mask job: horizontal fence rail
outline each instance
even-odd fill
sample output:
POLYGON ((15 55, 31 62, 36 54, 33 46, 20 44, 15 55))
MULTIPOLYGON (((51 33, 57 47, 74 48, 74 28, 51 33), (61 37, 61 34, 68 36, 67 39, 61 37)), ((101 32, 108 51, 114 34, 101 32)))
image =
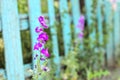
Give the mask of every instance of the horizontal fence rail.
MULTIPOLYGON (((20 25, 20 30, 28 30, 29 28, 29 24, 28 21, 29 23, 28 19, 29 20, 28 16, 29 18, 28 14, 21 14, 19 15, 20 25)), ((0 18, 0 33, 2 30, 1 17, 0 18)), ((47 14, 49 13, 44 14, 46 13, 42 14, 40 14, 46 17, 50 16, 47 14)), ((70 21, 72 21, 72 17, 70 15, 70 21)), ((48 23, 48 25, 49 25, 49 24, 48 23)))
MULTIPOLYGON (((29 24, 28 21, 29 23, 28 19, 29 21, 28 16, 29 18, 28 14, 21 14, 19 15, 20 25, 20 29, 23 30, 28 30, 29 28, 29 24)), ((0 18, 0 33, 2 30, 1 17, 0 18)), ((41 14, 44 16, 48 16, 47 12, 46 14, 41 14)))
MULTIPOLYGON (((32 69, 32 64, 31 63, 29 64, 25 64, 24 67, 24 76, 26 77, 30 77, 32 74, 30 72, 31 67, 32 69)), ((3 77, 1 78, 7 79, 6 72, 4 69, 0 69, 0 78, 3 77)))

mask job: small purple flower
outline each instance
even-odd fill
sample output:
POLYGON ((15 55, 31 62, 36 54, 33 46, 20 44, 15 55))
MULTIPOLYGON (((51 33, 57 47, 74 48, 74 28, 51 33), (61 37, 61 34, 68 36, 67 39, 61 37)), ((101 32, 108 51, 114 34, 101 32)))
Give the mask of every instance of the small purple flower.
POLYGON ((83 15, 81 17, 80 15, 78 26, 77 24, 78 29, 79 27, 82 32, 84 29, 85 19, 83 15))
POLYGON ((37 68, 37 65, 33 66, 36 68, 37 68))
POLYGON ((85 17, 83 16, 84 15, 80 16, 77 27, 80 29, 80 33, 78 35, 79 38, 82 39, 84 35, 83 33, 85 21, 85 17))
POLYGON ((43 31, 43 29, 39 27, 36 27, 35 32, 38 33, 43 31))
POLYGON ((44 27, 46 29, 49 27, 45 24, 44 27))
POLYGON ((46 32, 44 32, 40 34, 39 35, 37 39, 38 41, 42 41, 40 40, 44 41, 48 41, 49 37, 46 32))
POLYGON ((38 19, 41 25, 46 29, 49 27, 46 25, 45 18, 42 16, 41 15, 38 19))
POLYGON ((45 22, 41 22, 41 24, 46 30, 48 27, 45 22))
POLYGON ((38 54, 36 54, 36 57, 38 57, 38 54))
MULTIPOLYGON (((38 19, 40 23, 43 27, 43 28, 37 26, 35 29, 35 32, 38 33, 38 37, 37 38, 38 42, 34 45, 34 50, 37 50, 41 52, 40 57, 41 58, 36 58, 40 55, 37 54, 35 55, 34 60, 37 60, 35 59, 43 61, 44 67, 42 64, 41 68, 43 71, 48 72, 49 70, 49 68, 45 66, 44 62, 45 63, 46 62, 46 58, 50 57, 50 55, 47 48, 46 49, 41 47, 45 45, 45 44, 49 39, 49 37, 47 33, 43 31, 45 30, 44 29, 48 28, 48 26, 46 24, 45 18, 42 16, 41 15, 38 19)), ((35 71, 37 71, 38 67, 37 69, 37 65, 36 63, 34 67, 36 68, 35 71)), ((41 73, 40 72, 40 74, 41 74, 41 73)))
POLYGON ((45 22, 45 20, 44 16, 39 16, 38 21, 39 19, 40 24, 42 22, 45 22))
POLYGON ((39 50, 40 47, 41 49, 42 45, 42 44, 38 42, 38 44, 37 42, 34 46, 34 50, 39 50))
POLYGON ((38 54, 36 54, 34 58, 35 61, 38 56, 38 54))
POLYGON ((43 61, 46 59, 41 57, 40 60, 43 61))
POLYGON ((78 34, 78 36, 81 40, 83 38, 84 34, 82 32, 78 34))
POLYGON ((42 65, 41 68, 43 71, 48 72, 51 70, 47 67, 42 65))
POLYGON ((34 60, 36 60, 36 57, 34 57, 34 60))
POLYGON ((118 6, 117 3, 119 0, 109 0, 112 5, 113 10, 116 10, 118 6))
POLYGON ((50 58, 50 55, 48 51, 48 48, 44 49, 44 47, 41 51, 41 52, 44 56, 48 58, 49 56, 50 58))

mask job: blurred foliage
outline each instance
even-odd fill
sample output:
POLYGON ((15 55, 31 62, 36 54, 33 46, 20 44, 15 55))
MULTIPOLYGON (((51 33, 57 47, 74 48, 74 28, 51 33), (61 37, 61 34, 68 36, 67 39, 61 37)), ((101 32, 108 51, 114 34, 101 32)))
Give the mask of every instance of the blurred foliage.
POLYGON ((23 14, 24 13, 28 13, 28 0, 18 0, 18 7, 19 13, 23 14))
MULTIPOLYGON (((28 5, 28 0, 18 0, 18 7, 19 13, 24 14, 24 13, 28 13, 28 8, 29 10, 28 5)), ((40 8, 41 6, 42 13, 47 13, 48 11, 48 6, 45 4, 47 4, 47 0, 42 0, 41 3, 40 8), (46 7, 43 7, 44 6, 46 7)))
MULTIPOLYGON (((83 44, 82 49, 78 47, 82 45, 81 43, 78 43, 81 41, 76 41, 76 39, 73 39, 72 43, 72 47, 70 51, 67 56, 63 57, 61 64, 66 67, 62 69, 61 77, 66 80, 87 80, 87 76, 89 78, 88 74, 86 73, 90 72, 91 74, 89 75, 93 75, 95 77, 93 77, 88 80, 94 80, 92 79, 100 76, 102 77, 101 71, 100 73, 99 70, 103 69, 105 54, 105 51, 106 45, 108 41, 109 32, 111 32, 109 27, 107 26, 114 26, 111 24, 106 24, 105 20, 104 22, 103 20, 103 26, 102 24, 103 28, 104 26, 103 33, 104 36, 103 37, 104 39, 102 43, 99 41, 100 35, 98 30, 98 26, 97 15, 96 16, 97 12, 97 4, 98 4, 97 0, 92 0, 92 11, 91 9, 92 14, 91 16, 92 22, 89 26, 86 19, 85 24, 86 22, 85 26, 83 42, 83 44), (99 76, 95 76, 91 73, 93 73, 95 72, 95 74, 99 74, 99 76), (87 70, 92 69, 89 71, 87 70), (93 35, 94 34, 96 35, 93 35)), ((88 12, 84 10, 86 8, 84 8, 82 13, 86 14, 88 12)), ((102 12, 101 12, 103 17, 105 17, 105 14, 102 10, 102 12)), ((101 7, 103 11, 104 4, 101 7)), ((110 18, 109 21, 111 21, 111 17, 108 18, 110 18)), ((103 73, 105 72, 103 71, 102 71, 103 73)))
POLYGON ((119 43, 115 50, 115 55, 114 56, 116 64, 115 67, 116 65, 120 67, 120 45, 119 43))
POLYGON ((86 70, 87 74, 87 80, 101 80, 103 76, 107 76, 111 74, 110 73, 108 70, 102 70, 94 71, 94 72, 90 70, 92 69, 88 69, 86 70))
POLYGON ((45 1, 41 0, 41 7, 42 13, 48 13, 48 6, 47 3, 48 5, 47 0, 43 0, 45 1))
POLYGON ((21 31, 21 36, 22 46, 22 50, 24 63, 30 63, 32 59, 31 45, 30 31, 26 30, 27 31, 21 31))
POLYGON ((2 66, 2 69, 5 65, 4 54, 4 45, 3 47, 4 43, 3 45, 2 33, 0 33, 0 69, 2 66))

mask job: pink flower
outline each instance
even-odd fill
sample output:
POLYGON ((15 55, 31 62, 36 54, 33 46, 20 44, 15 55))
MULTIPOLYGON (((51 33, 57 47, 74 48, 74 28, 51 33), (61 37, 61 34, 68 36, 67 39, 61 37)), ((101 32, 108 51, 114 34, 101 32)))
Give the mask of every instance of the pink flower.
POLYGON ((46 26, 45 18, 42 16, 41 15, 38 19, 40 23, 44 28, 48 28, 47 24, 46 26))
POLYGON ((43 66, 42 64, 41 69, 46 72, 50 71, 50 70, 47 66, 43 66))
POLYGON ((39 27, 36 27, 35 32, 38 33, 43 31, 43 29, 39 27))
POLYGON ((83 38, 84 34, 82 32, 78 34, 78 36, 81 40, 83 38))
MULTIPOLYGON (((50 70, 46 65, 46 59, 50 57, 50 55, 48 51, 48 48, 46 48, 46 49, 41 46, 44 46, 45 44, 49 39, 49 37, 47 33, 43 31, 45 30, 44 29, 48 28, 47 24, 46 26, 45 18, 42 16, 41 15, 38 19, 43 28, 37 26, 35 29, 35 32, 38 33, 38 37, 37 38, 38 42, 34 45, 34 50, 36 50, 40 51, 41 54, 37 54, 34 56, 34 60, 38 61, 37 60, 43 61, 43 63, 41 63, 45 66, 41 66, 41 70, 46 71, 44 72, 48 72, 50 70), (39 59, 38 57, 39 55, 39 59)), ((37 69, 38 71, 37 66, 39 64, 35 64, 35 69, 36 67, 35 71, 35 73, 37 69)), ((41 73, 40 72, 40 74, 41 74, 41 73)))
POLYGON ((34 46, 34 50, 40 50, 38 49, 42 47, 42 44, 40 43, 36 43, 34 46))
POLYGON ((77 26, 82 32, 84 29, 84 27, 85 19, 83 15, 81 17, 80 15, 79 21, 77 26))
POLYGON ((118 0, 109 0, 112 6, 113 10, 116 10, 117 8, 117 4, 118 0))
POLYGON ((49 37, 46 32, 44 32, 40 34, 39 35, 37 39, 39 41, 44 41, 42 42, 47 41, 48 41, 49 37))
POLYGON ((82 39, 84 35, 83 33, 85 21, 85 18, 82 14, 82 16, 80 16, 77 27, 80 29, 80 33, 78 34, 78 38, 82 39))
POLYGON ((50 55, 48 51, 48 48, 44 49, 44 47, 41 51, 41 52, 44 56, 48 58, 49 56, 50 58, 50 55))
POLYGON ((40 21, 38 22, 45 22, 45 20, 44 16, 39 16, 38 20, 40 21))
POLYGON ((42 57, 41 56, 40 60, 43 61, 46 59, 42 57))

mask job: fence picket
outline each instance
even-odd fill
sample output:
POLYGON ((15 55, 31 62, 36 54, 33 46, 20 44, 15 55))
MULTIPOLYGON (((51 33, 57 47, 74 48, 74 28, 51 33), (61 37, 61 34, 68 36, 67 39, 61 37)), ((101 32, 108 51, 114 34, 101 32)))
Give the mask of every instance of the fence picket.
POLYGON ((60 9, 60 14, 62 23, 63 37, 64 45, 65 55, 67 55, 69 50, 70 46, 69 46, 71 42, 71 36, 70 23, 70 18, 68 10, 67 0, 60 0, 59 4, 60 2, 60 7, 59 5, 60 9))
POLYGON ((114 24, 113 28, 114 30, 114 47, 115 53, 114 51, 115 55, 114 53, 116 59, 117 57, 119 52, 117 52, 120 47, 120 38, 119 34, 120 30, 120 24, 119 23, 120 19, 119 15, 120 17, 119 12, 118 8, 119 10, 119 6, 114 12, 114 24))
MULTIPOLYGON (((112 66, 113 62, 114 64, 113 57, 113 31, 111 31, 113 30, 109 31, 109 37, 108 42, 106 46, 107 60, 107 62, 108 66, 112 66)), ((105 17, 107 28, 108 30, 111 26, 111 29, 113 25, 112 24, 112 18, 114 17, 109 17, 112 15, 112 11, 110 3, 106 0, 105 1, 105 17)))
MULTIPOLYGON (((0 32, 1 30, 1 9, 0 11, 0 32)), ((1 8, 1 0, 0 2, 0 10, 1 8)))
POLYGON ((34 44, 36 43, 37 33, 35 31, 36 26, 40 26, 39 25, 38 17, 41 15, 41 11, 40 0, 28 0, 29 14, 30 30, 31 35, 31 39, 32 43, 31 41, 32 45, 32 49, 33 59, 33 69, 35 64, 36 64, 36 60, 35 62, 34 57, 36 55, 36 51, 33 50, 34 44))
POLYGON ((77 26, 80 15, 80 6, 79 8, 80 3, 79 5, 79 0, 71 0, 72 7, 72 11, 73 21, 75 28, 75 32, 76 34, 80 32, 78 28, 75 27, 77 26))
POLYGON ((103 16, 102 15, 102 11, 101 7, 103 2, 101 1, 103 0, 98 0, 97 7, 97 15, 98 25, 99 37, 100 35, 99 39, 99 43, 102 44, 103 44, 103 31, 102 22, 103 16))
POLYGON ((18 16, 17 1, 18 0, 2 0, 1 3, 1 10, 2 26, 3 36, 5 48, 5 59, 6 63, 7 79, 10 80, 24 80, 24 72, 23 68, 24 70, 23 63, 22 54, 20 34, 19 20, 18 16), (11 16, 12 14, 12 18, 11 16))
MULTIPOLYGON (((93 28, 92 23, 93 22, 92 19, 93 14, 92 11, 92 4, 93 4, 91 0, 85 0, 85 5, 86 11, 86 15, 87 19, 86 17, 87 21, 87 24, 89 25, 87 25, 89 29, 89 32, 92 26, 93 28)), ((94 44, 91 44, 95 42, 96 38, 96 31, 95 27, 97 26, 94 26, 94 28, 90 34, 89 35, 91 42, 90 44, 89 42, 91 49, 94 47, 94 44)), ((94 16, 96 16, 95 14, 94 16)))
MULTIPOLYGON (((99 40, 98 38, 99 41, 99 44, 102 45, 104 44, 103 41, 104 43, 103 38, 103 23, 102 25, 103 21, 103 15, 102 10, 103 0, 98 0, 97 7, 97 15, 98 29, 99 40)), ((105 64, 105 56, 104 58, 105 52, 103 55, 102 62, 103 67, 105 64)), ((104 49, 104 51, 105 51, 105 50, 104 49)))
POLYGON ((52 35, 52 39, 53 49, 52 51, 55 57, 54 60, 55 64, 57 64, 57 70, 56 74, 58 75, 60 71, 60 58, 59 54, 58 41, 57 33, 56 28, 57 30, 56 26, 57 27, 55 24, 56 19, 55 21, 55 15, 54 4, 54 0, 48 0, 48 8, 49 18, 50 26, 50 30, 52 35))

